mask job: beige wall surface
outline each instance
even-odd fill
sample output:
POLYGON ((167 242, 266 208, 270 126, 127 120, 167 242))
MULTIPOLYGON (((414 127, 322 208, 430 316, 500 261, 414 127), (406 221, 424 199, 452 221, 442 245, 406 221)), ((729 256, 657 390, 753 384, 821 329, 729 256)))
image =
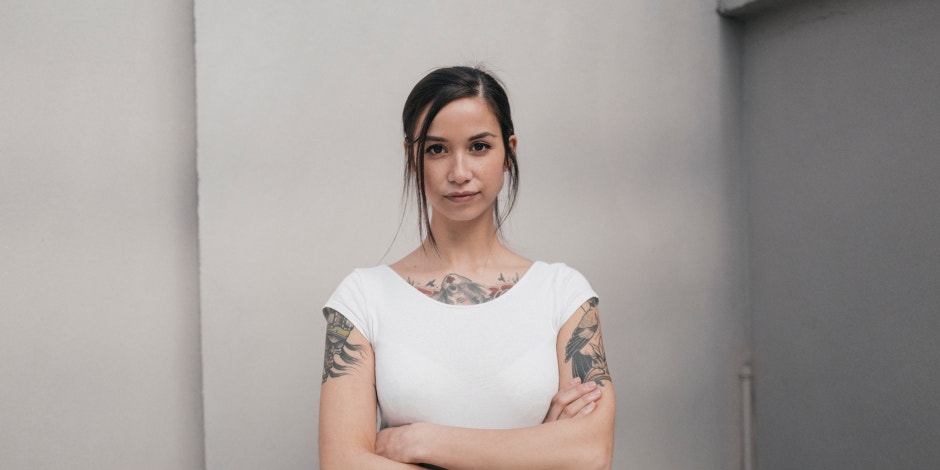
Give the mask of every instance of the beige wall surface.
POLYGON ((0 469, 197 469, 203 466, 200 380, 195 178, 195 130, 192 1, 75 1, 0 1, 0 469))
POLYGON ((716 15, 714 2, 676 0, 567 2, 541 1, 273 2, 202 0, 196 2, 203 349, 207 467, 213 469, 313 468, 317 459, 317 412, 324 331, 320 308, 339 281, 353 268, 393 261, 417 244, 411 218, 385 258, 398 226, 402 164, 400 111, 410 87, 432 67, 483 61, 508 83, 520 142, 521 194, 506 232, 510 245, 530 258, 565 262, 584 272, 600 294, 608 358, 619 391, 616 468, 725 469, 739 465, 736 371, 745 358, 743 176, 737 152, 737 32, 716 15))
POLYGON ((744 137, 749 177, 750 257, 756 375, 758 464, 760 469, 940 469, 940 341, 940 184, 940 53, 940 3, 933 0, 880 1, 876 0, 829 0, 803 3, 748 21, 744 38, 744 137))

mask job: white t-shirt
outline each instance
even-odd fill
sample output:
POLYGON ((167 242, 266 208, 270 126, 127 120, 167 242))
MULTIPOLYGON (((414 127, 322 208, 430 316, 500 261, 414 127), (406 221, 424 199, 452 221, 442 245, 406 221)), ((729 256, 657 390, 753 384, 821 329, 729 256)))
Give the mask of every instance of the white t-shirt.
POLYGON ((471 428, 496 429, 520 428, 541 423, 558 388, 558 365, 556 342, 559 329, 584 302, 596 295, 587 280, 577 271, 561 263, 535 262, 513 287, 497 298, 480 304, 452 305, 442 303, 417 290, 386 265, 356 270, 341 283, 325 305, 349 319, 371 344, 375 355, 375 378, 382 428, 422 422, 471 428))

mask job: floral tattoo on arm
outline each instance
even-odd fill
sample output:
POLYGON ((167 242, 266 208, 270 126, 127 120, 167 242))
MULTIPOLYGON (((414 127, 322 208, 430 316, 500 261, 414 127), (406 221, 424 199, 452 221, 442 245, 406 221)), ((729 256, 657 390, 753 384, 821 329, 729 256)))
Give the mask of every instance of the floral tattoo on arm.
POLYGON ((326 340, 322 383, 326 383, 328 378, 336 378, 348 374, 350 370, 357 367, 362 357, 363 346, 348 343, 348 338, 354 328, 353 324, 338 311, 328 307, 323 309, 327 320, 326 340))
POLYGON ((609 373, 601 334, 597 306, 599 300, 595 297, 585 302, 580 308, 583 314, 571 337, 567 343, 565 353, 565 363, 572 362, 572 377, 580 377, 582 382, 594 381, 599 385, 603 386, 605 381, 612 381, 609 373))

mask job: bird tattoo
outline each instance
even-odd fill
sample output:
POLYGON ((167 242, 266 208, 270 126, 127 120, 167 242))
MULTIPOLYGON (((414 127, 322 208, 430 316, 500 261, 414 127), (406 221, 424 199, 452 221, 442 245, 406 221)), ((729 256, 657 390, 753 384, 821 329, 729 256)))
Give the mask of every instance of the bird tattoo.
POLYGON ((565 362, 572 362, 572 376, 581 378, 582 382, 594 381, 599 385, 603 386, 605 381, 611 380, 608 370, 602 339, 599 330, 600 326, 597 310, 598 300, 595 296, 580 307, 584 313, 566 345, 565 354, 565 362))
POLYGON ((441 289, 436 298, 438 301, 449 304, 478 304, 487 301, 489 297, 489 293, 486 288, 474 282, 468 278, 455 274, 449 274, 443 278, 441 285, 441 289))

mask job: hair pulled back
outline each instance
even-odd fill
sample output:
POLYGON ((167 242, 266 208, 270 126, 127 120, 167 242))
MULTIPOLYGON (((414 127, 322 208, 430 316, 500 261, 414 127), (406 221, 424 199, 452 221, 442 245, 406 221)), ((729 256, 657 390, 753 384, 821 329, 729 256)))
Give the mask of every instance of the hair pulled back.
POLYGON ((428 74, 415 85, 405 102, 402 118, 406 147, 404 178, 405 196, 411 187, 415 189, 419 221, 419 234, 423 240, 425 233, 432 246, 437 246, 430 225, 430 219, 425 188, 425 149, 427 133, 431 123, 443 107, 457 99, 477 97, 485 101, 499 124, 505 151, 504 166, 509 174, 506 207, 501 216, 498 197, 493 205, 493 214, 498 234, 502 225, 515 203, 519 183, 518 165, 515 153, 509 144, 509 139, 514 133, 508 96, 499 80, 491 73, 479 67, 457 66, 437 69, 428 74), (422 122, 417 122, 426 110, 426 114, 422 122))

